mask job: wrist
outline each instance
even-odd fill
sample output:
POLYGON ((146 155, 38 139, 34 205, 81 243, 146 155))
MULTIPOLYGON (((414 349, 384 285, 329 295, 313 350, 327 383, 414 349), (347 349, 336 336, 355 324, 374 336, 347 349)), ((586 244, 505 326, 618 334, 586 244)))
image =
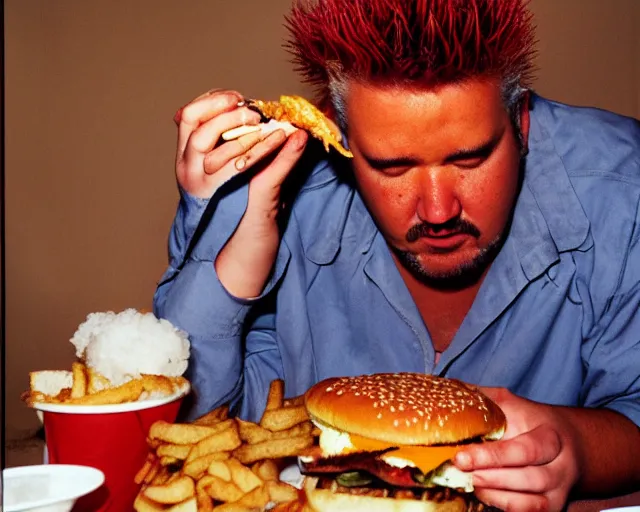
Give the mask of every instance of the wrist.
POLYGON ((270 276, 277 254, 280 241, 278 227, 275 222, 251 223, 247 219, 243 219, 237 230, 219 254, 215 261, 215 269, 220 281, 228 293, 238 298, 245 299, 254 298, 261 295, 270 276))

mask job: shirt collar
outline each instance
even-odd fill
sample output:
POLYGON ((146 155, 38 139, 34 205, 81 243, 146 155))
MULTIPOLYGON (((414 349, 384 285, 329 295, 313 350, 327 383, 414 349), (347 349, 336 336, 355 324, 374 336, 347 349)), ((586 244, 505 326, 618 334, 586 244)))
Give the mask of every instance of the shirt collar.
POLYGON ((517 201, 509 237, 520 260, 521 267, 528 279, 532 279, 542 272, 557 259, 560 253, 580 248, 587 240, 590 228, 590 224, 570 181, 567 171, 548 131, 544 125, 551 116, 545 101, 534 95, 530 117, 529 151, 525 161, 524 179, 521 191, 517 201))

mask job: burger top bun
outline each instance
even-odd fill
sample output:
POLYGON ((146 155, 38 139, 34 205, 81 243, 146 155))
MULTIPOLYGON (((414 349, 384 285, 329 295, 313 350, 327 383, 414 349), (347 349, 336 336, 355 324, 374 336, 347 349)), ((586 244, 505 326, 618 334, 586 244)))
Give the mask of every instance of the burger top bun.
POLYGON ((415 373, 387 373, 350 377, 330 378, 316 384, 305 394, 305 404, 311 419, 322 425, 377 440, 405 445, 425 445, 458 443, 468 439, 477 438, 496 439, 501 437, 506 426, 506 419, 500 408, 482 393, 456 380, 415 373))

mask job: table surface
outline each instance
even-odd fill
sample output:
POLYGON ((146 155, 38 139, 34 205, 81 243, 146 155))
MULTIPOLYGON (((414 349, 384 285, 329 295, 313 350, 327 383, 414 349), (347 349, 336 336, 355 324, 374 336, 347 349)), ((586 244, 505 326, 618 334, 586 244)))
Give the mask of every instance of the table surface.
MULTIPOLYGON (((41 439, 35 438, 7 442, 6 446, 5 459, 6 467, 11 467, 41 464, 42 462, 44 447, 44 443, 41 439)), ((604 509, 618 507, 636 505, 640 505, 640 491, 633 494, 608 500, 593 500, 577 501, 570 504, 568 508, 567 512, 599 512, 604 509)))

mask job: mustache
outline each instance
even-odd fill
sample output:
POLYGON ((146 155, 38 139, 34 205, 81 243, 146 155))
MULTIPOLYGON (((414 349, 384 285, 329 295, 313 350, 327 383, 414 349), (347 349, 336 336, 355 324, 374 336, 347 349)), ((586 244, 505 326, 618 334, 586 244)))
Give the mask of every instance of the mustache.
POLYGON ((415 225, 410 228, 406 235, 406 241, 410 243, 414 242, 423 237, 431 236, 441 231, 452 232, 456 234, 467 234, 476 238, 480 237, 480 231, 475 225, 470 222, 458 217, 441 224, 435 224, 424 222, 415 225))

